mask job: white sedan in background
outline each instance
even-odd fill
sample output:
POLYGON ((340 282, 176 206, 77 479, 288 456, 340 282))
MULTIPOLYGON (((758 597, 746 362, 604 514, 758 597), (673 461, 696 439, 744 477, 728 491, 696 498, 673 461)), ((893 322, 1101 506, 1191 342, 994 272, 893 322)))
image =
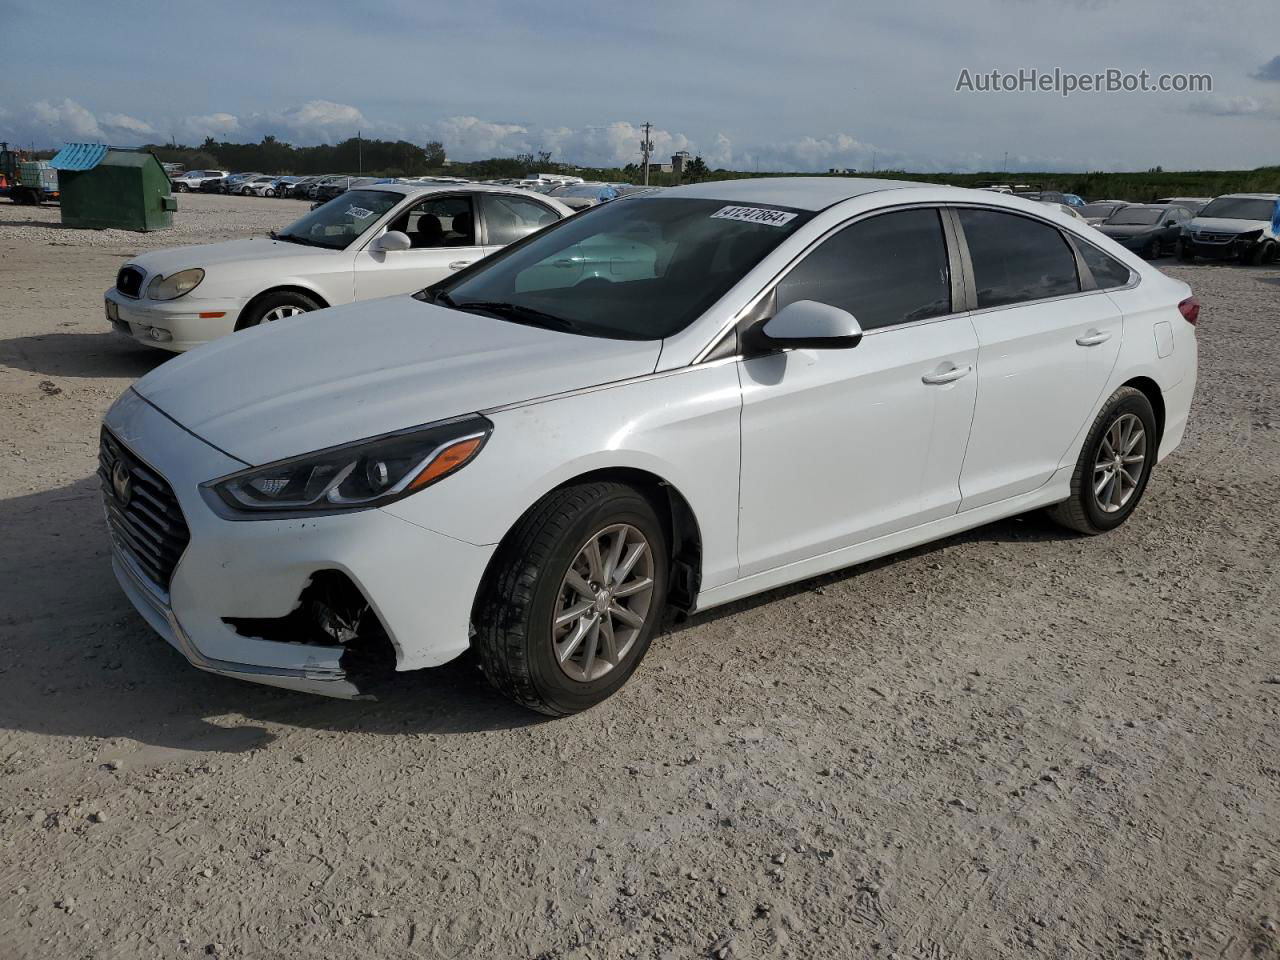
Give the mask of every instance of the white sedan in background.
POLYGON ((1196 381, 1198 305, 1187 288, 1084 224, 1039 203, 988 192, 876 179, 796 178, 705 183, 614 202, 564 220, 421 292, 274 322, 164 364, 124 393, 104 418, 100 468, 118 581, 142 615, 196 666, 215 673, 338 696, 357 696, 383 673, 439 665, 473 648, 490 682, 520 704, 554 715, 585 709, 617 691, 640 663, 668 608, 699 611, 1038 508, 1086 535, 1113 530, 1135 512, 1154 466, 1181 443, 1196 381))
POLYGON ((105 293, 106 316, 116 330, 146 344, 177 353, 248 327, 331 306, 418 290, 510 243, 574 213, 558 201, 519 190, 467 185, 418 185, 389 183, 348 191, 271 236, 150 251, 128 261, 118 273, 115 287, 105 293))

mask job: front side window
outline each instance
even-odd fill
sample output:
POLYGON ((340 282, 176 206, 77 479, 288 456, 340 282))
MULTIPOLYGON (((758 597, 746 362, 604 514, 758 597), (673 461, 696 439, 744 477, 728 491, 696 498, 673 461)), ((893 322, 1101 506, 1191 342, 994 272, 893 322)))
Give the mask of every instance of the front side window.
POLYGON ((470 194, 451 194, 431 198, 416 205, 388 225, 388 230, 397 230, 405 233, 410 237, 412 249, 476 246, 474 206, 470 194))
POLYGON ((822 243, 782 280, 777 289, 777 309, 799 300, 813 300, 848 310, 865 330, 895 325, 947 314, 952 311, 949 263, 939 212, 933 208, 887 213, 857 222, 822 243))
POLYGON ((487 235, 486 240, 489 245, 506 245, 524 237, 558 220, 559 216, 553 210, 541 203, 527 198, 502 195, 481 194, 479 198, 483 207, 487 235))
POLYGON ((273 235, 277 239, 306 245, 337 249, 344 249, 365 232, 384 215, 404 199, 402 194, 370 190, 359 190, 348 192, 311 211, 284 230, 273 235))
POLYGON ((594 336, 641 340, 662 339, 687 327, 812 216, 812 212, 706 199, 654 196, 603 205, 561 221, 486 259, 480 266, 432 286, 419 298, 449 307, 491 315, 506 320, 594 336))
POLYGON ((960 208, 958 212, 968 246, 975 280, 978 309, 1037 300, 1079 292, 1081 288, 1072 250, 1057 228, 1025 216, 991 210, 960 208))

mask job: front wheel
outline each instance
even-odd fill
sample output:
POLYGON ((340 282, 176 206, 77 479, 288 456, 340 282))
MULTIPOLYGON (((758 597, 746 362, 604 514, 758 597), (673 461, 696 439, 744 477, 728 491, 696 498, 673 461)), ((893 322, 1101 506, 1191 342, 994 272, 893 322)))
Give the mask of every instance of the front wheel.
POLYGON ((1176 255, 1178 260, 1185 263, 1190 263, 1194 261, 1195 257, 1193 251, 1185 241, 1178 239, 1176 246, 1176 255))
POLYGON ((649 499, 633 488, 612 481, 577 484, 554 491, 527 512, 504 541, 489 570, 475 610, 473 644, 488 680, 501 692, 523 706, 552 716, 576 713, 600 703, 622 687, 643 658, 664 614, 669 567, 667 535, 649 499))
POLYGON ((237 325, 237 330, 256 326, 319 309, 321 305, 311 298, 299 293, 288 291, 282 291, 277 293, 270 293, 261 297, 247 308, 237 325))
POLYGON ((1159 258, 1161 251, 1160 242, 1158 238, 1152 238, 1144 247, 1140 255, 1147 260, 1154 260, 1159 258))
POLYGON ((188 188, 186 184, 181 183, 177 183, 173 185, 175 192, 180 193, 184 193, 188 192, 188 188))
POLYGON ((269 188, 264 191, 264 196, 270 198, 276 197, 276 193, 274 189, 269 188))
POLYGON ((1085 441, 1072 478, 1070 498, 1047 509, 1049 516, 1062 525, 1082 533, 1094 535, 1114 529, 1122 524, 1136 508, 1142 497, 1158 452, 1157 426, 1151 403, 1142 392, 1132 387, 1122 387, 1113 394, 1095 420, 1085 441))

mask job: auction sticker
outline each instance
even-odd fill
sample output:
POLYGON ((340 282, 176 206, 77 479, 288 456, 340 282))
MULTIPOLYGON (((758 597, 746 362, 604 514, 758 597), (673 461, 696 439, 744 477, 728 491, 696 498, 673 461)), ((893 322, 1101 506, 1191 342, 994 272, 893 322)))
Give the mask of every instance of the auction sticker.
POLYGON ((367 219, 373 215, 373 211, 363 208, 355 206, 348 207, 347 213, 353 217, 359 219, 367 219))
POLYGON ((711 215, 712 218, 726 219, 778 227, 786 224, 795 218, 796 214, 779 210, 756 207, 730 205, 723 207, 711 215))

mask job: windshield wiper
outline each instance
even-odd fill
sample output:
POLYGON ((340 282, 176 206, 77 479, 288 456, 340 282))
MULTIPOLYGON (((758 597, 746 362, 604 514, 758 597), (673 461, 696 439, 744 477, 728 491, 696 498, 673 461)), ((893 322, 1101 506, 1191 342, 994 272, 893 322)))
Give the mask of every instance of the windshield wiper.
MULTIPOLYGON (((449 299, 444 305, 462 311, 487 313, 500 319, 528 325, 573 332, 578 330, 577 325, 564 318, 528 307, 501 301, 469 301, 458 304, 449 299)), ((443 302, 449 295, 443 292, 436 295, 436 302, 443 302)))
POLYGON ((329 245, 318 242, 310 239, 287 233, 280 233, 278 234, 273 231, 271 235, 272 239, 295 243, 303 245, 332 249, 329 245))

